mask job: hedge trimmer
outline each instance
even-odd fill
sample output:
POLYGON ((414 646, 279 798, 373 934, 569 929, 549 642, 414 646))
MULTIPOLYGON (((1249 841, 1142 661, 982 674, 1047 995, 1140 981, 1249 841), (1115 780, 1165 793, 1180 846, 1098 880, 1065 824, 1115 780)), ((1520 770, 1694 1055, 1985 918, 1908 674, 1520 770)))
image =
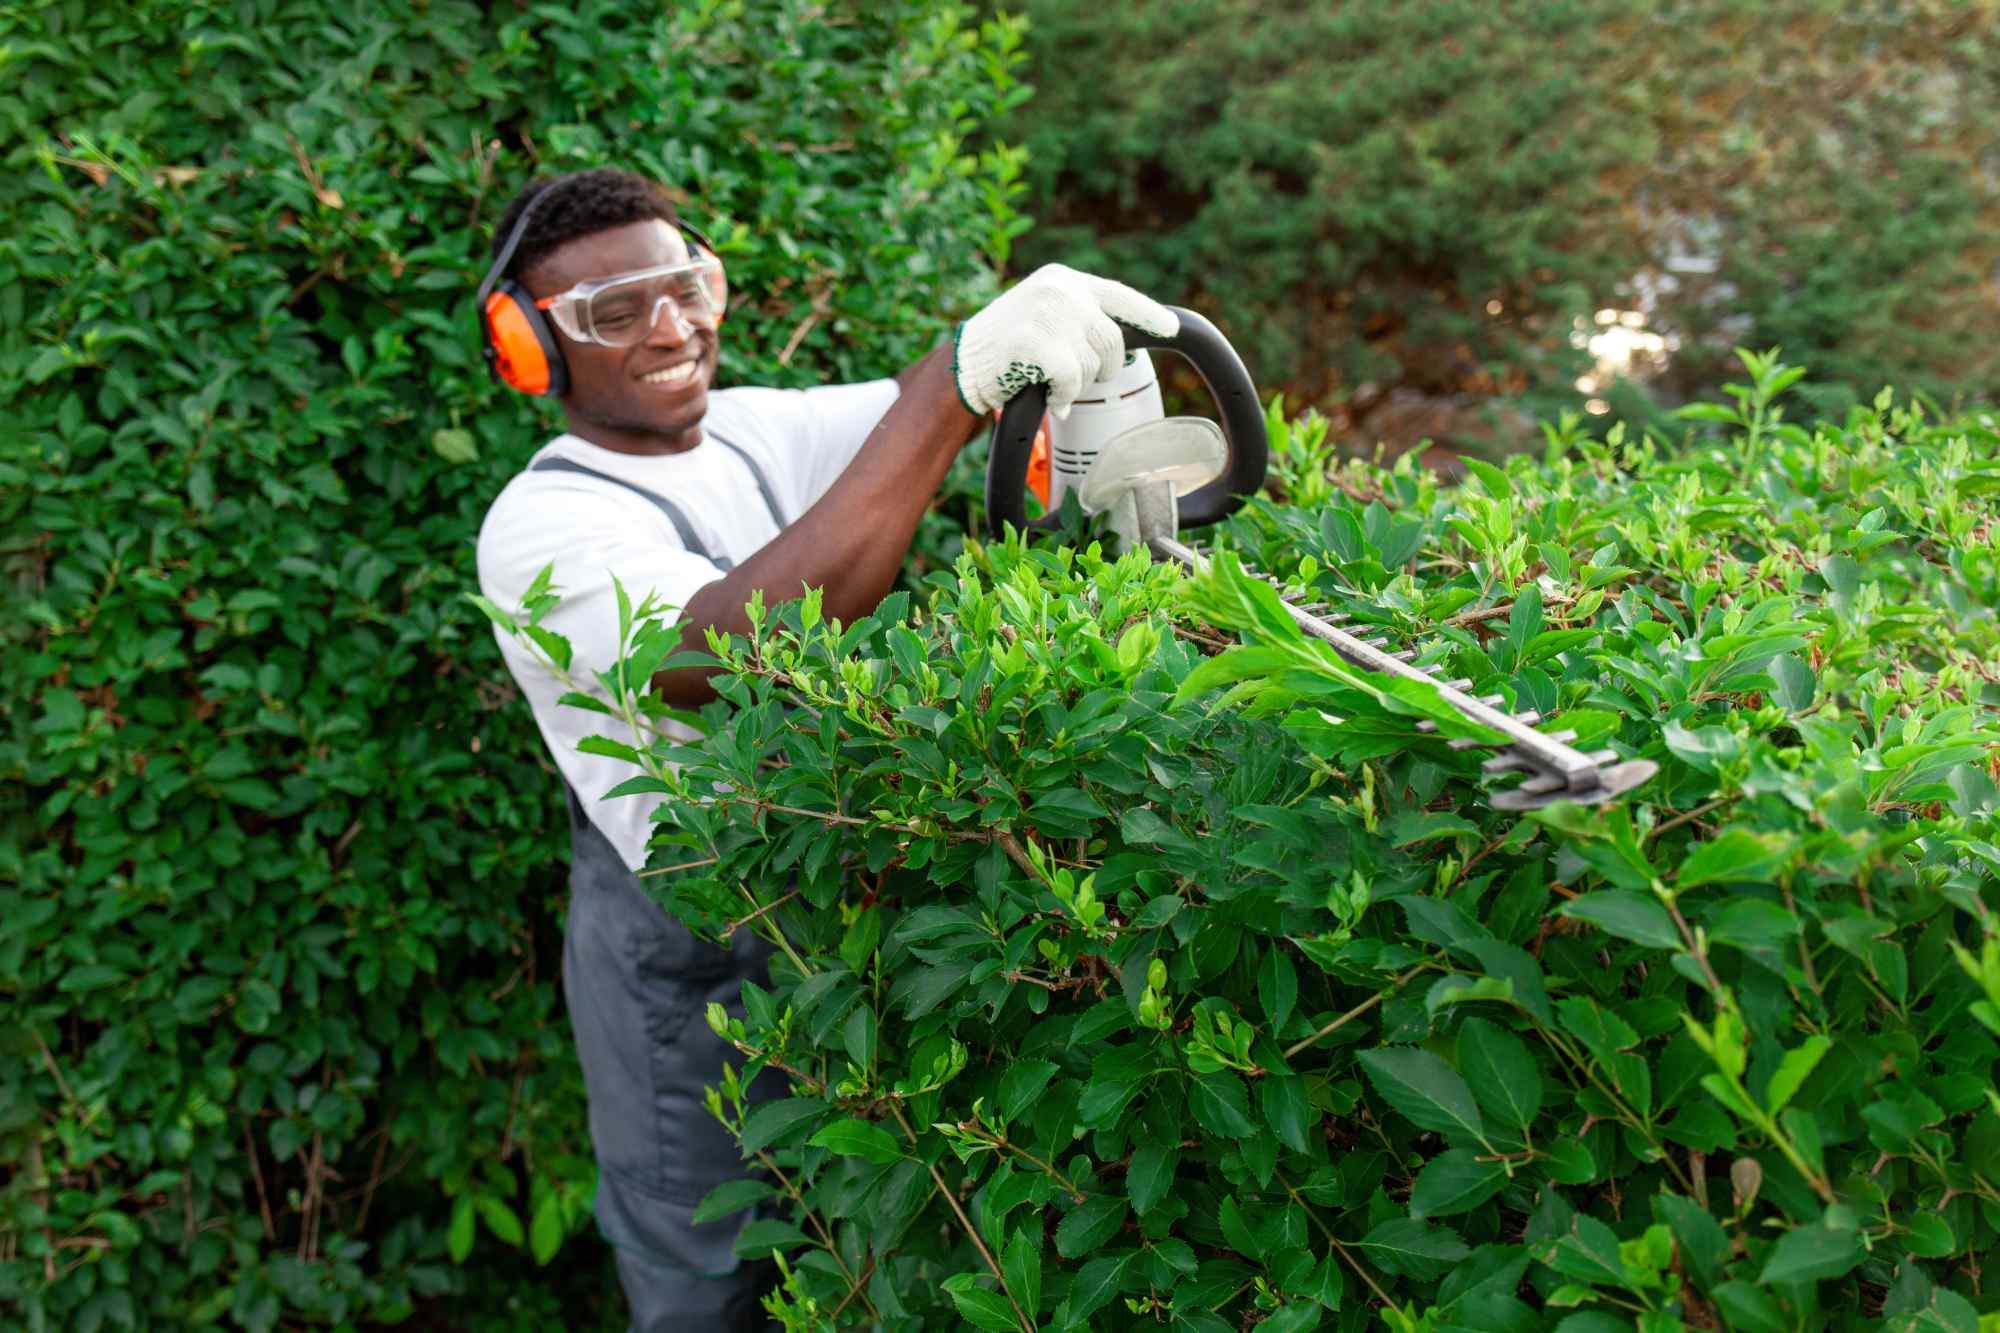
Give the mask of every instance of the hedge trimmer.
MULTIPOLYGON (((1060 525, 1056 510, 1072 491, 1085 514, 1105 514, 1119 549, 1142 548, 1197 575, 1208 570, 1208 552, 1180 540, 1182 530, 1212 524, 1232 513, 1263 485, 1269 448, 1254 386, 1239 356, 1211 323, 1192 311, 1175 308, 1181 329, 1166 339, 1127 329, 1128 364, 1109 381, 1089 388, 1064 421, 1045 418, 1046 386, 1030 385, 1008 403, 995 426, 987 467, 986 506, 993 536, 1002 537, 1008 524, 1024 531, 1051 531, 1060 525), (1222 424, 1199 417, 1167 417, 1147 348, 1171 349, 1191 362, 1217 404, 1222 424), (1032 462, 1039 472, 1045 456, 1047 470, 1034 487, 1049 513, 1031 521, 1025 509, 1032 462)), ((1507 712, 1502 694, 1471 695, 1469 679, 1443 679, 1443 664, 1416 666, 1417 649, 1392 649, 1386 639, 1342 629, 1354 619, 1323 602, 1303 604, 1280 596, 1280 602, 1301 631, 1359 669, 1434 685, 1439 698, 1460 716, 1506 738, 1496 743, 1461 737, 1448 743, 1457 750, 1491 744, 1498 751, 1481 766, 1489 780, 1525 775, 1520 783, 1493 793, 1494 808, 1519 812, 1562 801, 1606 803, 1650 778, 1658 765, 1605 749, 1586 752, 1574 748, 1575 731, 1540 731, 1544 718, 1535 711, 1507 712)), ((1282 590, 1281 580, 1251 568, 1250 576, 1282 590)), ((1436 731, 1436 722, 1418 721, 1419 731, 1436 731)))

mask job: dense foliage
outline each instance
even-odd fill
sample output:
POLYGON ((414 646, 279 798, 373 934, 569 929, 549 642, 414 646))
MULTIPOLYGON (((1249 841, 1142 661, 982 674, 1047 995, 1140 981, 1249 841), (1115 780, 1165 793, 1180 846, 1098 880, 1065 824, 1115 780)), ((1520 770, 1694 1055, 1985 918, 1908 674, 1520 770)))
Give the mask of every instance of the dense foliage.
MULTIPOLYGON (((1994 127, 2000 120, 2000 18, 1985 6, 1695 2, 1641 7, 1605 0, 1262 3, 1258 0, 1175 0, 1117 7, 1025 0, 1035 94, 1012 119, 1029 152, 1031 230, 1022 257, 1100 264, 1166 299, 1197 305, 1237 336, 1263 383, 1334 417, 1338 436, 1367 452, 1378 438, 1529 443, 1533 428, 1511 410, 1525 392, 1548 414, 1584 401, 1572 384, 1590 363, 1572 343, 1576 320, 1605 307, 1646 308, 1654 330, 1680 343, 1652 392, 1669 403, 1713 393, 1732 368, 1731 344, 1777 345, 1816 371, 1812 391, 1834 416, 1888 382, 1938 395, 1989 397, 2000 369, 2000 249, 1994 127)), ((1644 392, 1609 395, 1612 408, 1637 421, 1651 416, 1644 392)))
MULTIPOLYGON (((628 657, 592 685, 608 736, 642 766, 629 791, 668 791, 654 861, 662 897, 690 922, 754 922, 784 949, 741 1023, 712 1010, 747 1058, 789 1075, 788 1097, 746 1107, 733 1074, 713 1098, 763 1177, 717 1191, 709 1215, 755 1208, 739 1249, 787 1257, 787 1327, 1264 1330, 1633 1330, 1978 1329, 2000 1240, 2000 816, 2000 433, 1990 418, 1936 421, 1887 399, 1810 429, 1784 420, 1780 400, 1799 372, 1751 356, 1752 383, 1697 409, 1686 449, 1551 430, 1546 460, 1519 457, 1451 491, 1414 466, 1329 468, 1324 421, 1271 422, 1286 504, 1232 519, 1209 576, 1069 547, 987 546, 854 626, 824 623, 813 597, 764 614, 754 638, 714 645, 734 667, 699 746, 648 740, 645 681, 674 642, 646 597, 623 608, 628 657), (1621 752, 1658 760, 1659 775, 1616 807, 1495 815, 1470 754, 1414 730, 1434 700, 1393 695, 1299 635, 1238 557, 1422 647, 1422 656, 1621 752)), ((561 569, 511 624, 560 597, 561 569)))
POLYGON ((0 822, 0 1324, 71 1330, 392 1321, 418 1306, 481 1326, 582 1327, 609 1274, 594 1240, 524 1283, 520 1249, 543 1261, 588 1226, 592 1182, 580 1084, 555 983, 566 839, 560 791, 478 613, 463 602, 482 508, 557 417, 497 389, 478 367, 468 301, 495 216, 531 173, 614 163, 673 184, 731 265, 724 379, 788 384, 892 374, 981 296, 1011 228, 1011 157, 979 162, 965 139, 1014 95, 1015 30, 937 3, 710 0, 686 4, 332 6, 313 0, 100 4, 0 5, 0 399, 10 418, 0 459, 8 613, 0 619, 0 822), (468 1256, 509 1276, 470 1280, 449 1261, 468 1256))

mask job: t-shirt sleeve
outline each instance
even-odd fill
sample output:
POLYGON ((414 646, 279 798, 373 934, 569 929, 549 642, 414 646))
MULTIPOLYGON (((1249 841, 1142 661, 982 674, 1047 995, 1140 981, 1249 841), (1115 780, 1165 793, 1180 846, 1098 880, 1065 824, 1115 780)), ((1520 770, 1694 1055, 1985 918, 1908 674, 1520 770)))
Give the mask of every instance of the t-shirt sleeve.
POLYGON ((645 502, 560 480, 542 480, 531 487, 510 487, 494 504, 478 537, 477 562, 482 593, 506 612, 516 611, 526 590, 544 566, 553 566, 552 583, 560 603, 540 624, 570 641, 573 655, 570 674, 581 682, 615 662, 618 645, 617 585, 621 585, 635 608, 650 594, 674 609, 665 616, 668 624, 699 589, 724 575, 716 564, 677 545, 645 502))
POLYGON ((805 459, 806 505, 817 502, 852 461, 876 425, 899 396, 899 385, 891 378, 857 384, 826 386, 799 391, 803 408, 802 416, 808 428, 809 451, 805 459))

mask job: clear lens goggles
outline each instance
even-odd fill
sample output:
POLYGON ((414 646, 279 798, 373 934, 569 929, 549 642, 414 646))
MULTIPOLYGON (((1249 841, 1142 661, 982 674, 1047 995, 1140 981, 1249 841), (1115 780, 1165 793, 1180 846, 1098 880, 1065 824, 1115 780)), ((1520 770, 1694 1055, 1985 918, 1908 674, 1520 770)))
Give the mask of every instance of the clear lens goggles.
POLYGON ((568 291, 536 302, 569 338, 615 348, 635 345, 649 336, 664 311, 684 326, 715 327, 721 313, 714 295, 721 269, 720 261, 704 256, 693 261, 631 272, 577 285, 568 291))

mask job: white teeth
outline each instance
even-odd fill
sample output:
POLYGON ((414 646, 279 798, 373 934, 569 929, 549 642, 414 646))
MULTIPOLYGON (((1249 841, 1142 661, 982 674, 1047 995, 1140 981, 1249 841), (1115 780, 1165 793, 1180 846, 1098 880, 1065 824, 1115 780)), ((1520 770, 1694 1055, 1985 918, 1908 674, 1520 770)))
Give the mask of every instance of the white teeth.
POLYGON ((696 366, 695 362, 687 362, 663 370, 650 373, 643 377, 644 382, 659 384, 678 384, 690 379, 695 372, 696 366))

